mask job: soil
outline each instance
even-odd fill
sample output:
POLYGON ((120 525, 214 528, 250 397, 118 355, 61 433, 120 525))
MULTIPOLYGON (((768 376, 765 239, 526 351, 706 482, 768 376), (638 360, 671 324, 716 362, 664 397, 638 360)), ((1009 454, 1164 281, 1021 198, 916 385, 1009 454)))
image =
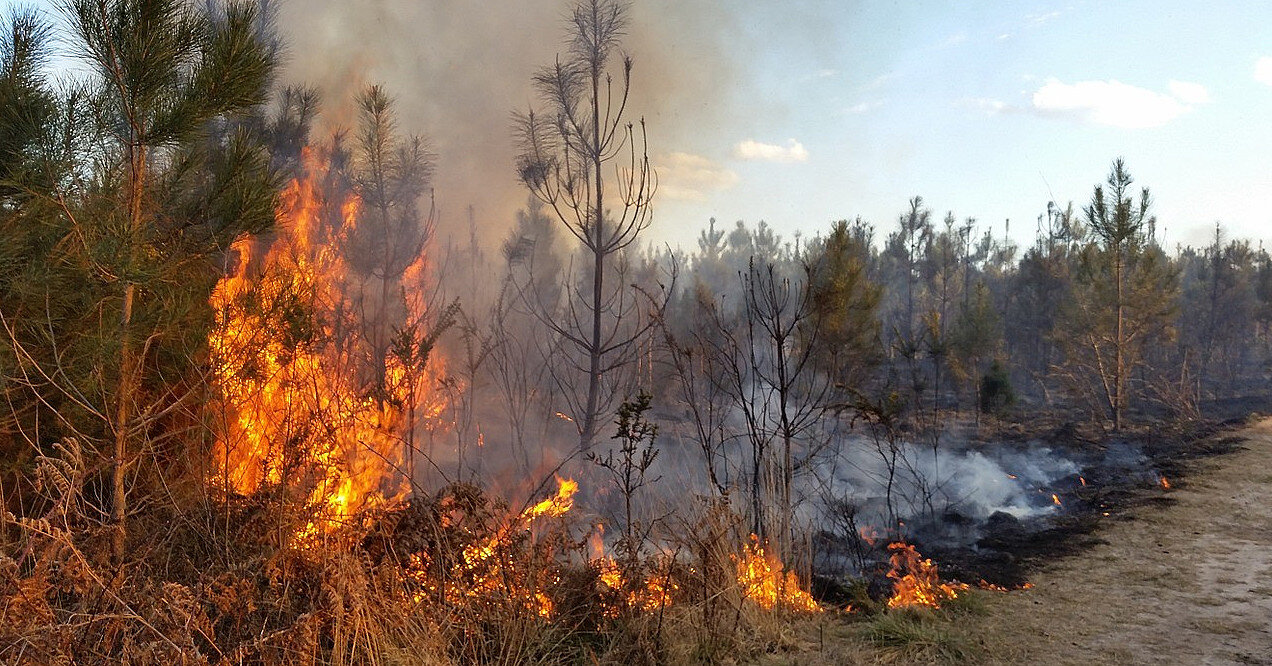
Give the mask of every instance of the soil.
POLYGON ((1197 455, 1188 461, 1184 476, 1171 478, 1172 488, 1128 510, 1113 512, 1088 533, 1095 542, 1042 566, 1030 576, 1034 589, 991 596, 986 616, 969 619, 968 631, 984 643, 988 662, 1006 664, 1272 664, 1272 419, 1265 419, 1230 436, 1197 444, 1198 449, 1214 448, 1221 440, 1224 455, 1197 455))

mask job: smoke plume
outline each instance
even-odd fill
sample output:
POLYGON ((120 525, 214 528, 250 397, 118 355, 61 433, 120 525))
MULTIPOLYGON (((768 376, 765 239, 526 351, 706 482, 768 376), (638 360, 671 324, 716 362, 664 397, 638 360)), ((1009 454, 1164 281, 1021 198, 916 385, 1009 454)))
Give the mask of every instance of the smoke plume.
MULTIPOLYGON (((442 234, 467 235, 468 207, 473 206, 478 237, 488 245, 501 238, 528 195, 515 176, 511 112, 537 105, 531 77, 563 52, 569 4, 560 0, 523 0, 515 3, 402 0, 380 0, 352 3, 335 0, 294 0, 278 5, 278 24, 287 43, 285 81, 317 87, 324 99, 323 129, 347 128, 352 122, 351 100, 365 83, 384 83, 397 101, 401 130, 426 135, 439 160, 436 188, 442 234)), ((720 53, 731 26, 711 4, 656 0, 633 5, 623 48, 635 61, 629 120, 647 119, 651 157, 655 161, 675 151, 684 127, 713 127, 713 117, 731 105, 726 97, 731 64, 720 53)))

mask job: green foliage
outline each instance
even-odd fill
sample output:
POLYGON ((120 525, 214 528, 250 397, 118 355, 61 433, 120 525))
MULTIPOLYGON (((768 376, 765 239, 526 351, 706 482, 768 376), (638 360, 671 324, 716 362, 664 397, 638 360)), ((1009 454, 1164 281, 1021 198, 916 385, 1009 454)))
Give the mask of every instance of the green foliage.
POLYGON ((960 663, 969 661, 977 655, 976 649, 967 637, 958 631, 945 613, 920 609, 886 613, 876 617, 864 627, 863 632, 868 641, 876 645, 896 652, 910 663, 960 663))
POLYGON ((635 580, 633 567, 640 554, 649 526, 645 524, 644 531, 635 513, 634 504, 636 493, 649 484, 657 482, 659 478, 649 478, 647 474, 660 454, 655 445, 658 427, 645 417, 651 406, 652 396, 642 390, 635 399, 624 401, 617 410, 616 431, 612 438, 619 443, 618 448, 602 455, 595 452, 587 452, 587 458, 610 475, 624 502, 624 513, 622 517, 623 535, 618 545, 629 582, 635 580))
MULTIPOLYGON (((211 318, 208 298, 226 247, 239 235, 272 226, 278 180, 259 132, 245 122, 266 98, 274 67, 255 4, 149 0, 68 0, 59 4, 69 29, 64 41, 50 42, 47 19, 26 9, 6 17, 0 52, 0 306, 4 320, 0 367, 23 380, 6 384, 9 405, 0 422, 4 431, 25 433, 24 439, 0 442, 0 447, 41 450, 69 435, 82 441, 95 475, 108 465, 116 470, 112 485, 139 496, 151 482, 172 484, 180 474, 194 473, 201 455, 189 455, 200 439, 186 436, 200 421, 188 410, 203 387, 201 361, 211 318), (87 75, 67 85, 41 66, 53 54, 80 59, 87 75)), ((104 511, 111 503, 95 493, 89 497, 104 511)))
POLYGON ((995 359, 986 373, 980 378, 980 397, 979 408, 982 413, 991 414, 998 414, 1015 404, 1017 398, 1006 368, 1001 361, 995 359))
POLYGON ((1178 275, 1170 260, 1145 229, 1152 221, 1147 215, 1151 200, 1147 189, 1142 191, 1137 205, 1128 192, 1133 181, 1121 159, 1114 162, 1107 180, 1108 190, 1096 185, 1091 204, 1085 210, 1087 221, 1097 238, 1077 251, 1073 292, 1056 323, 1055 336, 1065 354, 1064 365, 1071 387, 1087 399, 1096 414, 1102 413, 1116 431, 1122 427, 1124 411, 1147 390, 1136 369, 1143 368, 1152 345, 1173 340, 1178 291, 1178 275))
POLYGON ((833 224, 831 232, 820 247, 811 248, 810 298, 814 319, 818 324, 816 362, 838 382, 847 386, 857 386, 881 355, 877 311, 883 290, 869 279, 868 271, 872 250, 870 246, 872 230, 860 220, 851 225, 844 219, 833 224))

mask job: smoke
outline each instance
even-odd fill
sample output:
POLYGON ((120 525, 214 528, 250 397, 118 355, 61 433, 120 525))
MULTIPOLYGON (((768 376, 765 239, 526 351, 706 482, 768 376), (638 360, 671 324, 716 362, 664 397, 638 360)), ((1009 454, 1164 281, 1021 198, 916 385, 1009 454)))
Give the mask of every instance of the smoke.
MULTIPOLYGON (((533 74, 563 52, 569 4, 561 0, 523 0, 513 3, 442 0, 376 0, 353 3, 336 0, 291 0, 278 6, 277 23, 286 42, 284 81, 315 86, 324 97, 323 124, 328 130, 352 124, 352 100, 364 84, 381 82, 396 99, 401 130, 426 135, 438 159, 436 190, 442 233, 467 236, 467 208, 473 206, 479 239, 488 246, 502 237, 528 194, 515 177, 511 113, 537 104, 531 81, 533 74)), ((635 61, 629 120, 647 119, 651 157, 655 160, 674 151, 690 128, 713 126, 718 113, 731 106, 727 84, 733 70, 722 46, 733 27, 714 4, 653 0, 633 5, 623 48, 635 61)))
POLYGON ((883 455, 868 438, 850 437, 844 443, 841 455, 821 466, 815 474, 824 480, 833 499, 849 502, 859 508, 858 523, 882 529, 888 525, 888 479, 892 478, 892 513, 912 526, 919 520, 934 517, 940 522, 964 522, 976 525, 999 511, 1021 519, 1050 515, 1058 509, 1051 496, 1059 484, 1082 473, 1082 464, 1041 443, 1020 447, 1000 443, 976 448, 966 444, 944 444, 935 454, 930 447, 909 443, 900 444, 890 475, 889 455, 883 455))

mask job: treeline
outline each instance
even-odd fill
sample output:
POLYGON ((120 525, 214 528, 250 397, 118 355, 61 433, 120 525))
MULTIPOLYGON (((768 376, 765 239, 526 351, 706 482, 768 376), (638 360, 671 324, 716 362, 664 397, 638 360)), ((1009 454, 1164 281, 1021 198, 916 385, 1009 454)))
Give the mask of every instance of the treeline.
POLYGON ((1267 250, 1247 239, 1228 239, 1218 224, 1211 245, 1165 249, 1157 241, 1149 191, 1134 191, 1126 164, 1118 159, 1083 207, 1047 205, 1033 243, 1024 248, 950 212, 938 223, 921 198, 915 197, 895 224, 881 229, 863 220, 840 221, 809 239, 782 240, 763 222, 751 229, 740 221, 728 232, 712 226, 701 233, 696 250, 667 259, 685 269, 674 319, 692 320, 694 312, 727 300, 748 301, 759 273, 775 271, 807 305, 800 309, 806 341, 815 341, 814 363, 849 395, 901 391, 913 405, 963 412, 997 412, 1009 402, 1096 422, 1116 431, 1132 412, 1138 420, 1197 416, 1202 403, 1260 390, 1267 375, 1269 306, 1272 302, 1272 267, 1267 250))
POLYGON ((950 212, 938 223, 921 198, 913 198, 895 225, 880 228, 862 219, 839 221, 810 238, 783 241, 764 222, 752 228, 741 222, 727 232, 712 225, 700 234, 697 250, 663 260, 686 268, 671 320, 682 322, 733 301, 747 311, 768 272, 791 284, 791 310, 814 364, 846 399, 899 391, 912 407, 998 414, 1011 403, 1071 421, 1090 420, 1111 429, 1164 418, 1195 418, 1204 402, 1262 392, 1268 369, 1268 327, 1272 311, 1272 263, 1261 243, 1227 237, 1218 223, 1209 246, 1164 248, 1158 242, 1149 189, 1135 190, 1128 167, 1119 159, 1081 207, 1046 204, 1034 243, 1024 248, 969 219, 960 220, 950 212))

